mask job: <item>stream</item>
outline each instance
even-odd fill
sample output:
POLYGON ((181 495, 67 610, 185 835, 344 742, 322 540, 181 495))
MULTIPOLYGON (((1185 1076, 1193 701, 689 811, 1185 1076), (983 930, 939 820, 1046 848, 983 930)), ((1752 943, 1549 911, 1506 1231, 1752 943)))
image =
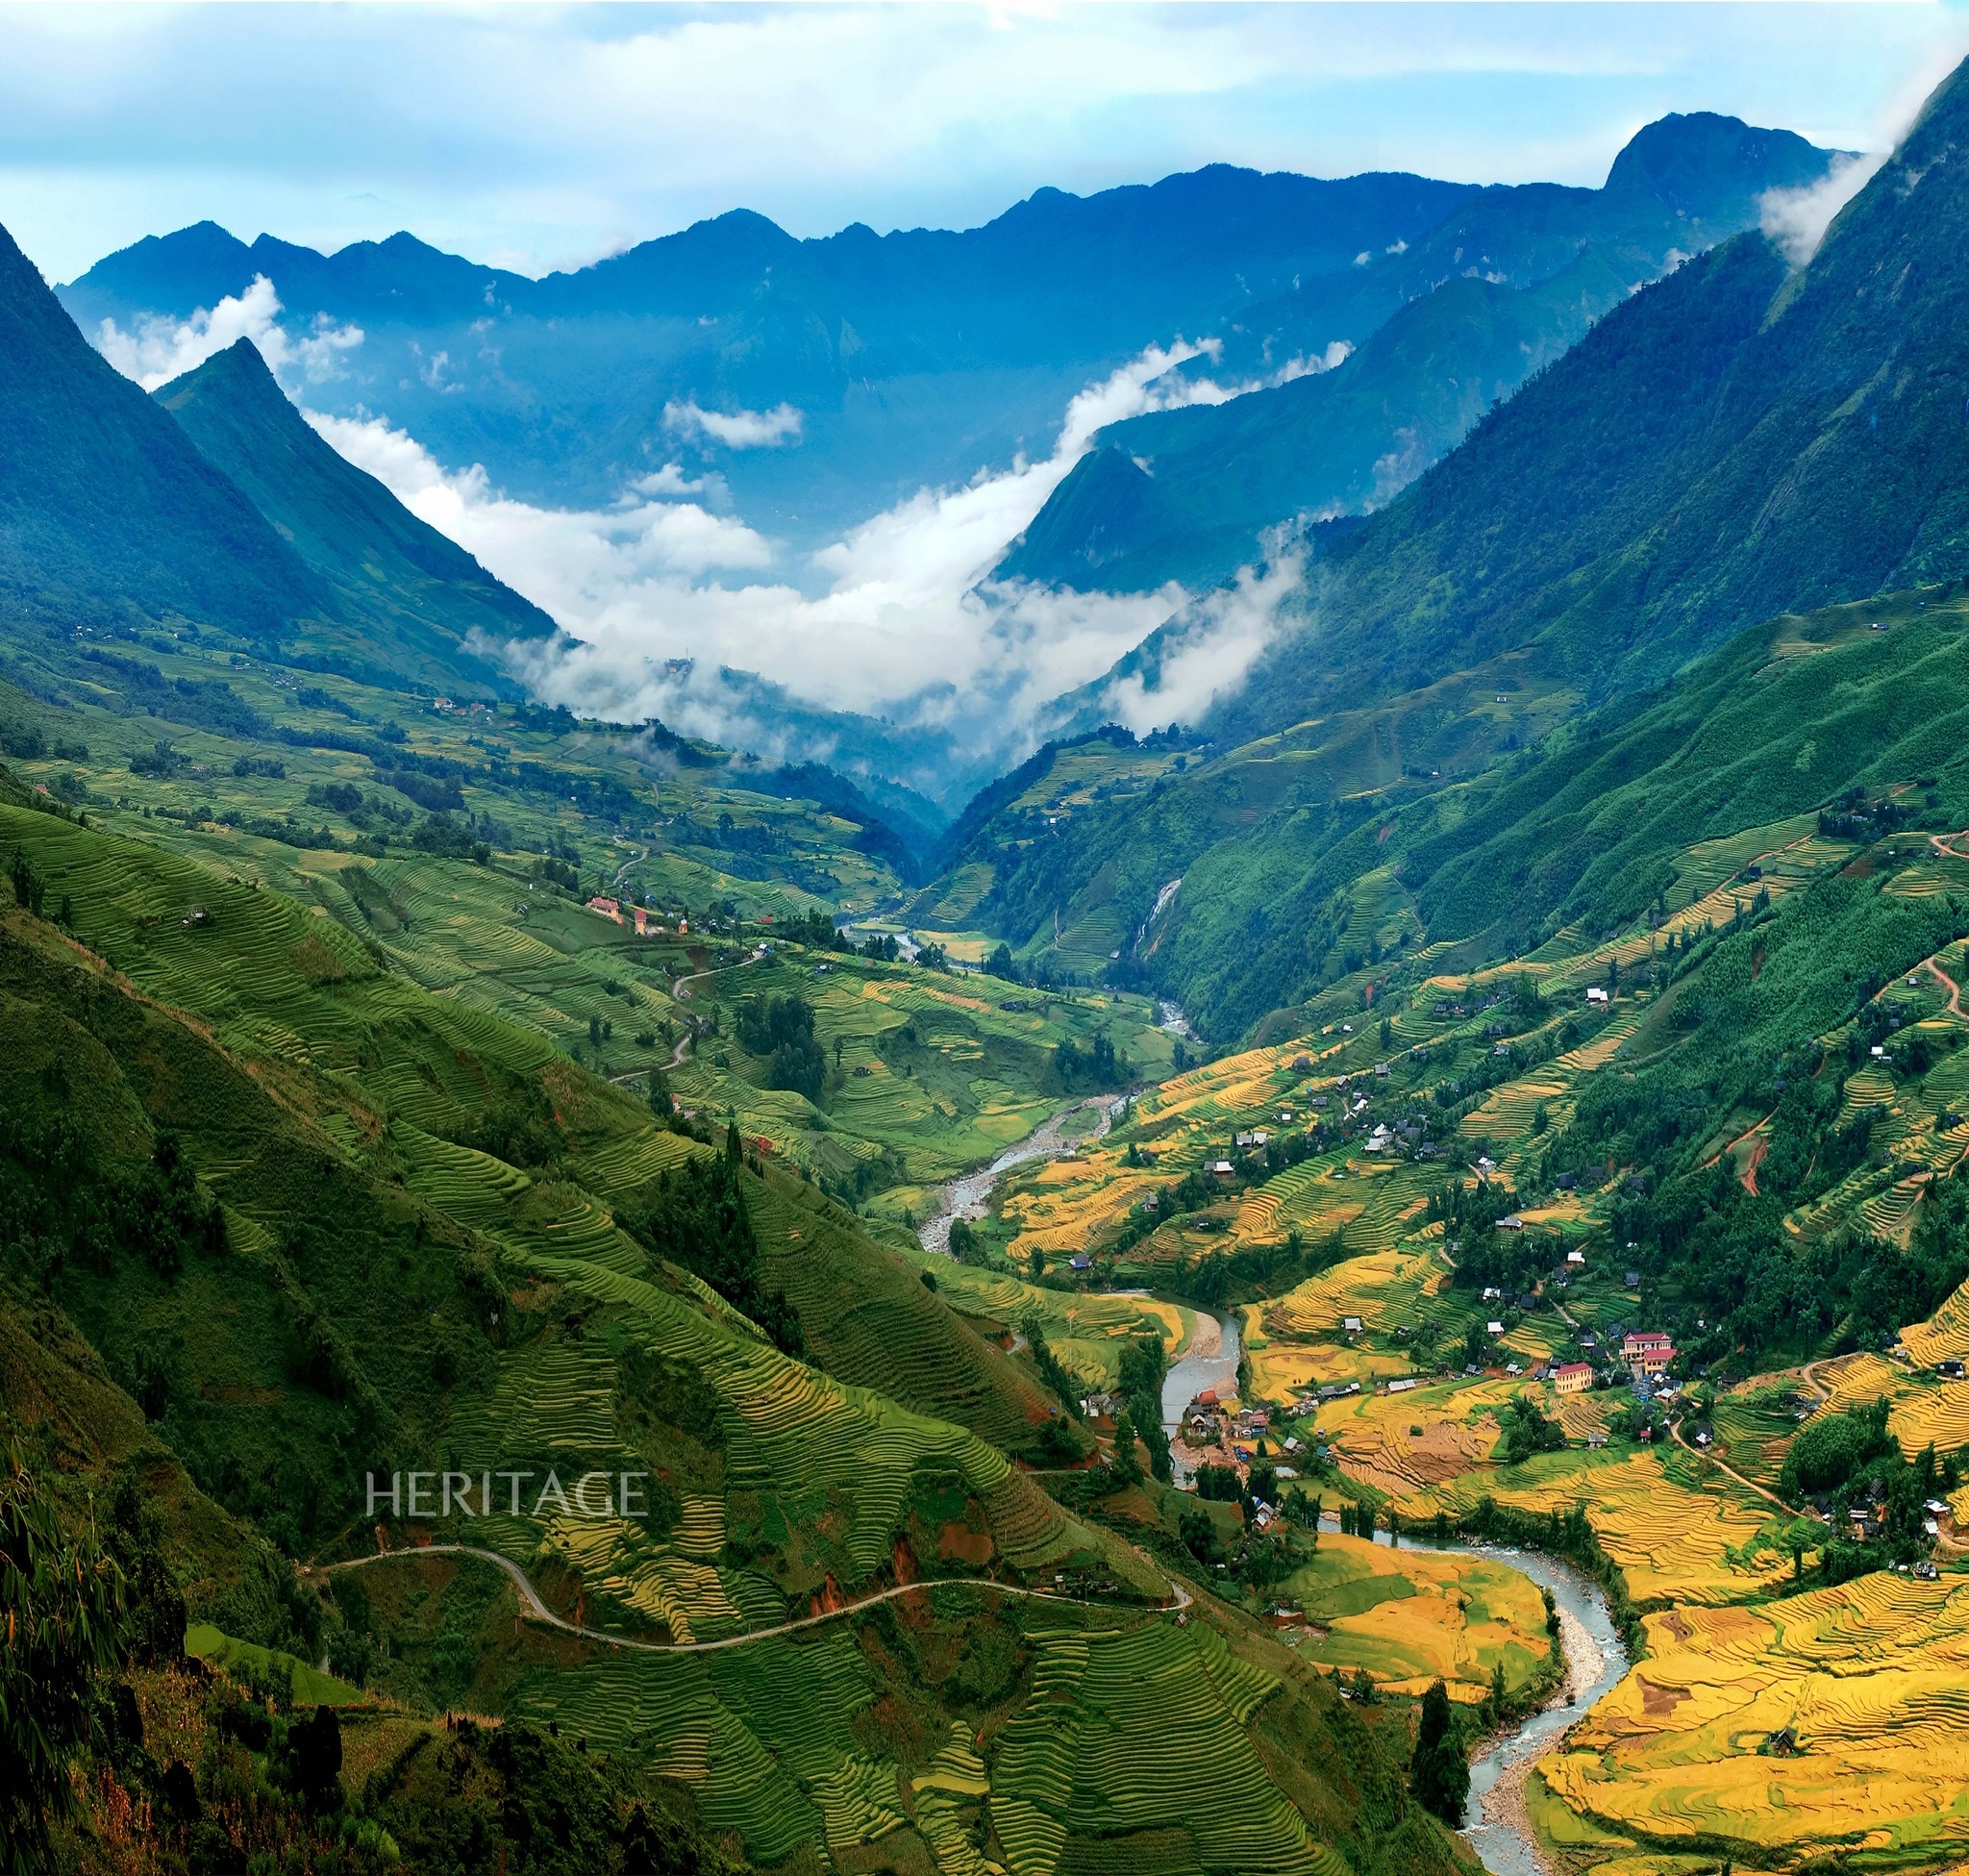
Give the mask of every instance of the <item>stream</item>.
POLYGON ((1034 1160, 1055 1157, 1084 1140, 1100 1138, 1111 1126, 1111 1111, 1121 1097, 1094 1096, 1066 1106, 983 1168, 934 1187, 937 1208, 918 1229, 919 1240, 927 1251, 948 1256, 950 1225, 959 1216, 974 1219, 984 1215, 992 1188, 1006 1171, 1034 1160), (1099 1121, 1091 1131, 1066 1138, 1066 1123, 1085 1110, 1099 1110, 1099 1121))
MULTIPOLYGON (((1241 1346, 1238 1319, 1235 1315, 1215 1316, 1198 1310, 1191 1338, 1182 1357, 1166 1370, 1161 1396, 1161 1416, 1164 1433, 1174 1440, 1178 1435, 1183 1415, 1190 1401, 1208 1388, 1223 1393, 1235 1391, 1241 1346)), ((1188 1482, 1186 1469, 1177 1461, 1175 1482, 1180 1486, 1188 1482)))
MULTIPOLYGON (((1120 1097, 1095 1096, 1066 1105, 1022 1140, 1008 1148, 985 1167, 934 1187, 936 1208, 917 1231, 924 1249, 947 1257, 950 1225, 959 1216, 973 1219, 984 1215, 993 1187, 1005 1172, 1034 1160, 1055 1157, 1083 1140, 1097 1139, 1108 1134, 1120 1097), (1073 1115, 1088 1110, 1099 1110, 1099 1123, 1089 1132, 1067 1138, 1064 1128, 1073 1115)), ((1185 1038, 1192 1033, 1179 1004, 1164 1000, 1157 1002, 1158 1027, 1185 1038)), ((1157 910, 1172 895, 1179 880, 1164 888, 1157 910)), ((1235 1333, 1233 1329, 1233 1375, 1235 1369, 1235 1333)), ((1170 1413, 1165 1392, 1164 1420, 1170 1413)))
MULTIPOLYGON (((1494 1876, 1553 1876, 1552 1866, 1537 1849, 1523 1800, 1523 1780, 1536 1760, 1625 1676, 1631 1662, 1614 1628, 1604 1592, 1596 1583, 1567 1563, 1543 1553, 1504 1546, 1405 1541, 1398 1547, 1446 1556, 1482 1556, 1504 1562, 1554 1595, 1569 1672, 1549 1705, 1521 1721, 1472 1763, 1469 1809, 1461 1834, 1494 1876)), ((1385 1533, 1376 1532, 1375 1542, 1388 1544, 1385 1533)), ((1326 1527, 1337 1531, 1337 1518, 1326 1527)))
MULTIPOLYGON (((1552 1594, 1559 1618, 1568 1675, 1550 1702, 1491 1744, 1472 1764, 1469 1808, 1461 1833, 1492 1876, 1553 1876, 1552 1868, 1537 1848, 1523 1800, 1524 1778, 1537 1759, 1624 1677, 1630 1663, 1599 1585, 1562 1561, 1539 1552, 1479 1544, 1426 1543, 1408 1538, 1399 1547, 1443 1555, 1480 1555, 1503 1561, 1552 1594)), ((997 1180, 1010 1168, 1067 1150, 1066 1127, 1073 1115, 1098 1109, 1098 1127, 1074 1140, 1101 1137, 1111 1123, 1112 1097, 1095 1097, 1067 1106, 984 1168, 935 1188, 939 1208, 918 1234, 925 1249, 947 1256, 950 1225, 955 1216, 982 1216, 997 1180)), ((1161 1403, 1163 1429, 1174 1437, 1188 1403, 1204 1390, 1235 1391, 1241 1346, 1238 1317, 1198 1312, 1189 1344, 1165 1374, 1161 1403)), ((1186 1026, 1175 1006, 1164 1006, 1163 1026, 1181 1034, 1186 1026)), ((1375 1542, 1389 1543, 1387 1534, 1376 1533, 1375 1542)))

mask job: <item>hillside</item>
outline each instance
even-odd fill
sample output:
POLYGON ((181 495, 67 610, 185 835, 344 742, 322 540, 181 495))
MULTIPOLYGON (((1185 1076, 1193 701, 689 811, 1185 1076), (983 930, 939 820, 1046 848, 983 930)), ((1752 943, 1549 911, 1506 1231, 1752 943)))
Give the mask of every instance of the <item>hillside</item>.
POLYGON ((1969 563, 1961 491, 1969 442, 1953 391, 1969 178, 1957 155, 1969 108, 1969 71, 1958 70, 1935 93, 1893 158, 1840 215, 1808 266, 1794 276, 1761 236, 1740 236, 1632 299, 1371 525, 1338 542, 1311 570, 1302 611, 1241 697, 1221 707, 1212 728, 1237 738, 1284 726, 1339 696, 1386 695, 1523 647, 1532 671, 1602 690, 1656 678, 1759 618, 1960 573, 1969 563))
MULTIPOLYGON (((0 837, 15 854, 16 908, 0 918, 9 1206, 33 1227, 7 1253, 9 1296, 42 1295, 36 1387, 7 1408, 11 1431, 56 1438, 99 1478, 139 1455, 164 1567, 182 1577, 192 1638, 242 1674, 269 1649, 336 1667, 295 1697, 341 1701, 350 1740, 412 1744, 419 1715, 461 1705, 578 1740, 617 1793, 597 1814, 619 1832, 627 1801, 683 1803, 731 1855, 762 1864, 869 1841, 938 1843, 984 1791, 993 1834, 1048 1867, 1124 1830, 1184 1830, 1207 1869, 1453 1867, 1440 1837, 1386 1787, 1389 1748, 1376 1729, 1331 1727, 1334 1697, 1234 1611, 1175 1625, 1154 1611, 1167 1581, 1129 1545, 1064 1511, 980 1434, 919 1411, 932 1403, 999 1440, 1026 1438, 1052 1405, 1031 1366, 1001 1355, 810 1183, 655 1121, 646 1104, 575 1065, 537 1031, 411 982, 381 945, 271 889, 77 821, 4 782, 0 837), (649 1470, 649 1515, 598 1520, 505 1503, 385 1520, 380 1557, 363 1473, 412 1468, 425 1454, 466 1469, 649 1470), (1130 1736, 1128 1768, 1083 1764, 1062 1795, 1036 1706, 1065 1676, 1079 1723, 1130 1736), (1240 1799, 1212 1820, 1172 1815, 1176 1763, 1205 1727, 1240 1799), (579 1641, 524 1619, 504 1580, 477 1560, 397 1553, 432 1537, 510 1560, 579 1641), (707 1657, 667 1653, 893 1591, 904 1603, 707 1657), (667 1223, 716 1190, 736 1195, 751 1230, 667 1223), (806 1345, 792 1360, 716 1288, 760 1297, 774 1338, 806 1345), (88 1391, 101 1443, 80 1448, 72 1433, 88 1391), (1041 1613, 1015 1593, 1038 1583, 1058 1598, 1041 1613), (952 1742, 990 1729, 983 1757, 952 1742), (908 1591, 917 1574, 956 1587, 908 1591)), ((437 1793, 400 1784, 401 1766, 366 1791, 399 1838, 432 1828, 437 1793)), ((474 863, 433 856, 420 865, 435 894, 474 863)))
POLYGON ((11 624, 54 623, 64 629, 187 615, 206 618, 263 643, 322 603, 321 585, 231 479, 204 459, 176 425, 89 347, 32 264, 0 229, 0 589, 11 624))
MULTIPOLYGON (((1622 305, 1381 515, 1318 535, 1318 553, 1251 678, 1185 738, 1195 753, 1146 790, 1092 791, 1035 838, 1030 818, 970 829, 959 863, 991 870, 973 915, 1018 949, 1055 928, 1099 930, 1112 978, 1181 997, 1209 1033, 1226 1041, 1319 985, 1375 936, 1355 881, 1376 906, 1422 893, 1421 924, 1433 931, 1450 904, 1408 841, 1532 840, 1597 727, 1569 727, 1580 713, 1624 693, 1607 723, 1627 724, 1654 686, 1673 678, 1659 735, 1626 751, 1620 781, 1664 764, 1699 722, 1727 722, 1737 746, 1786 734, 1834 700, 1799 694, 1798 716, 1742 712, 1741 695, 1783 696, 1801 672, 1772 649, 1795 635, 1773 615, 1864 601, 1870 625, 1898 588, 1897 620, 1945 599, 1969 562, 1968 441, 1952 391, 1961 230, 1969 216, 1955 151, 1969 83, 1959 72, 1939 89, 1898 154, 1839 217, 1811 264, 1793 274, 1761 236, 1731 241, 1622 305), (1488 806, 1508 776, 1526 827, 1508 837, 1488 806), (1751 636, 1700 673, 1681 667, 1747 630, 1751 636)), ((1522 942, 1574 888, 1592 854, 1557 840, 1542 858, 1498 847, 1456 874, 1505 921, 1485 942, 1522 942)), ((1797 769, 1800 808, 1862 779, 1862 762, 1802 731, 1831 760, 1797 769)), ((1121 667, 1149 681, 1209 627, 1179 618, 1121 667)), ((1727 816, 1732 788, 1768 786, 1736 770, 1715 799, 1727 816)), ((1098 720, 1104 686, 1084 695, 1079 720, 1098 720)), ((1662 767, 1663 804, 1686 774, 1662 767)), ((1473 937, 1484 924, 1458 916, 1446 928, 1473 937)), ((1926 693, 1939 723, 1947 691, 1926 693)))
POLYGON ((337 621, 358 636, 338 648, 447 685, 476 672, 480 688, 497 688, 493 671, 463 646, 475 634, 492 647, 513 638, 550 638, 558 628, 546 614, 489 575, 471 556, 411 513, 382 484, 348 463, 310 427, 278 386, 251 339, 243 338, 154 394, 207 460, 234 482, 329 590, 337 621))
POLYGON ((1129 418, 1099 433, 1100 455, 1084 460, 1000 564, 999 575, 1088 588, 1150 590, 1172 577, 1197 589, 1257 557, 1267 527, 1381 508, 1634 290, 1712 245, 1757 224, 1763 191, 1807 186, 1824 174, 1828 156, 1798 138, 1705 113, 1647 125, 1620 154, 1599 191, 1536 186, 1473 191, 1444 221, 1401 253, 1375 256, 1344 281, 1307 281, 1276 309, 1280 318, 1345 335, 1358 349, 1338 367, 1232 400, 1129 418))

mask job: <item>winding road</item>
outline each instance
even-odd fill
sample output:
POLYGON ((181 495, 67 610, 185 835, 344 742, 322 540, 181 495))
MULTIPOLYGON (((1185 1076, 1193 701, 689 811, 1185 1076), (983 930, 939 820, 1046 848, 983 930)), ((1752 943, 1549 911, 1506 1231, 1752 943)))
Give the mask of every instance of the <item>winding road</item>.
MULTIPOLYGON (((615 1647, 643 1652, 667 1653, 711 1652, 736 1647, 824 1624, 889 1600, 948 1584, 988 1589, 1004 1594, 1098 1607, 1120 1607, 1111 1603, 1053 1590, 1034 1589, 976 1578, 926 1579, 886 1588, 834 1610, 735 1636, 703 1641, 685 1642, 633 1639, 564 1619, 546 1606, 519 1565, 502 1554, 472 1545, 437 1542, 318 1566, 302 1566, 298 1572, 303 1578, 435 1554, 470 1556, 495 1564, 511 1578, 532 1618, 557 1630, 615 1647)), ((1173 1612, 1187 1609, 1195 1599, 1178 1578, 1169 1578, 1175 1600, 1154 1607, 1173 1612)))
POLYGON ((1699 1459, 1706 1460, 1741 1486, 1781 1509, 1793 1518, 1800 1518, 1806 1515, 1773 1492, 1739 1473, 1711 1452, 1694 1446, 1684 1438, 1679 1421, 1670 1422, 1670 1430, 1677 1443, 1699 1459))

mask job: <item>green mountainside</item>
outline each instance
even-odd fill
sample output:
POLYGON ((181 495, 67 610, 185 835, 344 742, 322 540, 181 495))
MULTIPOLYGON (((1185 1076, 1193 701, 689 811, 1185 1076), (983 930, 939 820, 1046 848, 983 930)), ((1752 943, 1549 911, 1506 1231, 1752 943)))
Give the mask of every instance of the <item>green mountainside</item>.
MULTIPOLYGON (((1690 263, 1612 313, 1381 515, 1325 535, 1271 648, 1148 787, 1086 787, 1069 812, 964 817, 955 862, 984 881, 972 916, 1018 949, 1082 931, 1111 959, 1106 976, 1180 998, 1209 1034, 1227 1041, 1329 982, 1396 931, 1395 905, 1412 903, 1409 929, 1525 946, 1559 913, 1632 916, 1648 818, 1597 817, 1610 787, 1655 776, 1663 842, 1705 802, 1724 821, 1775 785, 1727 763, 1698 788, 1690 747, 1737 751, 1792 737, 1782 794, 1792 813, 1889 777, 1872 749, 1813 729, 1821 713, 1843 720, 1842 693, 1811 690, 1807 672, 1912 655, 1899 641, 1843 648, 1853 620, 1820 612, 1850 601, 1898 631, 1954 594, 1969 561, 1969 439, 1955 335, 1969 203, 1959 156, 1969 80, 1959 71, 1937 91, 1900 150, 1838 217, 1809 265, 1793 273, 1762 236, 1744 236, 1690 263), (1790 663, 1796 613, 1832 637, 1825 661, 1790 663)), ((1941 738, 1913 767, 1945 768, 1949 685, 1886 687, 1941 738)), ((1148 682, 1209 628, 1180 617, 1118 667, 1148 682)))
MULTIPOLYGON (((938 1282, 905 1222, 930 1183, 985 1163, 1059 1112, 1167 1067, 1172 1049, 1145 999, 1073 986, 1024 997, 835 932, 905 898, 911 855, 850 783, 518 702, 428 695, 467 608, 503 604, 363 483, 324 463, 254 357, 234 352, 137 411, 233 461, 317 597, 263 638, 219 609, 10 634, 0 692, 0 1545, 52 1612, 69 1581, 102 1588, 105 1620, 64 1643, 53 1749, 80 1751, 83 1785, 9 1786, 10 1840, 34 1848, 43 1812, 55 1867, 96 1869, 137 1812, 156 1852, 205 1868, 273 1855, 346 1869, 1071 1868, 1121 1852, 1175 1869, 1381 1875, 1465 1866, 1446 1833, 1404 1794, 1408 1715, 1359 1717, 1239 1603, 1191 1602, 1175 1494, 1134 1492, 1127 1519, 1049 1485, 1108 1477, 1099 1438, 1063 1395, 1115 1371, 1114 1350, 1055 1291, 1011 1306, 938 1282), (1200 1815, 1187 1797, 1189 1760, 1206 1738, 1231 1803, 1200 1815), (403 1494, 443 1473, 441 1506, 403 1494)), ((1164 1330, 1180 1313, 1130 1308, 1108 1334, 1164 1330)))
POLYGON ((323 599, 318 582, 234 483, 203 458, 176 425, 89 346, 12 238, 0 231, 0 597, 14 630, 171 615, 213 617, 263 642, 323 599))
MULTIPOLYGON (((18 1868, 911 1875, 1441 1876, 1474 1869, 1453 1772, 1479 1738, 1558 1694, 1562 1626, 1513 1568, 1371 1547, 1377 1516, 1557 1552, 1596 1575, 1635 1648, 1679 1617, 1651 1517, 1698 1533, 1710 1607, 1783 1588, 1770 1555, 1919 1604, 1914 1528, 1867 1531, 1866 1479, 1905 1510, 1960 1483, 1953 1395, 1907 1383, 1936 1433, 1875 1439, 1819 1531, 1691 1448, 1657 1454, 1650 1404, 1588 1400, 1590 1430, 1512 1405, 1526 1363, 1585 1354, 1616 1320, 1672 1330, 1706 1415, 1732 1379, 1840 1361, 1958 1344, 1969 1090, 1958 993, 1969 929, 1969 582, 1958 280, 1968 81, 1957 76, 1801 271, 1745 234, 1621 303, 1381 513, 1317 531, 1306 586, 1252 682, 1202 723, 1145 735, 1077 719, 950 824, 920 796, 505 695, 471 648, 549 624, 328 451, 244 345, 147 399, 95 361, 25 264, 0 278, 0 483, 13 582, 0 651, 0 1576, 21 1647, 5 1659, 0 1810, 18 1868), (1177 1487, 1160 1405, 1167 1363, 1235 1310, 1249 1456, 1177 1487)), ((1639 143, 1608 190, 1681 213, 1739 158, 1738 213, 1772 153, 1702 122, 1639 143)), ((1445 283, 1386 338, 1466 313, 1529 345, 1507 295, 1596 292, 1558 199, 1520 254, 1533 280, 1445 283)), ((1088 488, 1173 540, 1163 484, 1116 448, 1089 458, 1088 488)), ((1615 1876, 1744 1852, 1645 1832, 1615 1876)), ((1595 1838, 1541 1777, 1525 1788, 1544 1827, 1595 1838)), ((1798 1422, 1760 1392, 1770 1479, 1798 1422)), ((1150 679, 1198 626, 1183 619, 1130 663, 1150 679)), ((1936 1867, 1925 1823, 1900 1867, 1936 1867)))
POLYGON ((445 685, 476 661, 463 642, 477 634, 490 649, 507 639, 551 637, 557 628, 544 613, 491 577, 470 555, 412 515, 376 480, 349 463, 308 425, 276 383, 251 340, 244 338, 154 393, 208 461, 231 478, 330 590, 339 622, 356 633, 364 656, 393 659, 406 674, 445 685))
POLYGON ((1660 676, 1759 618, 1957 574, 1969 566, 1969 511, 1962 506, 1969 438, 1955 382, 1953 331, 1965 288, 1959 234, 1969 216, 1969 175, 1957 155, 1969 114, 1969 74, 1958 72, 1939 88, 1892 159, 1838 217, 1807 267, 1793 275, 1762 236, 1740 236, 1631 299, 1384 513, 1336 544, 1309 572, 1304 614, 1212 727, 1234 737, 1274 730, 1335 699, 1399 692, 1510 650, 1534 648, 1533 670, 1602 689, 1660 676))

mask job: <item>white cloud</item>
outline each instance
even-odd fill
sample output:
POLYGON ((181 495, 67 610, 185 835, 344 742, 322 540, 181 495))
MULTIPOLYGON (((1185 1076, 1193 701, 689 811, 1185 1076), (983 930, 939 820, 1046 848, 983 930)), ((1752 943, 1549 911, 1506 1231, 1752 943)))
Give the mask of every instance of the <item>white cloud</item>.
POLYGON ((766 412, 740 411, 725 413, 707 411, 694 402, 670 402, 664 407, 664 426, 671 432, 687 436, 694 432, 728 448, 776 447, 800 440, 804 420, 802 412, 785 402, 766 412))
POLYGON ((444 249, 505 258, 528 273, 581 261, 742 204, 802 233, 982 222, 1045 184, 1083 192, 1220 161, 1330 176, 1393 168, 1477 182, 1546 180, 1595 186, 1630 132, 1666 111, 1718 110, 1794 128, 1830 146, 1859 147, 1879 100, 1920 49, 1964 37, 1957 6, 1045 7, 994 18, 980 8, 369 8, 25 7, 10 9, 0 78, 0 181, 10 230, 52 275, 68 280, 111 248, 202 217, 330 246, 408 227, 444 249), (1389 98, 1428 98, 1428 109, 1389 110, 1389 98))
POLYGON ((1761 227, 1795 270, 1808 264, 1837 214, 1871 182, 1911 128, 1932 93, 1964 55, 1961 28, 1955 25, 1942 38, 1920 48, 1916 56, 1905 63, 1891 88, 1876 104, 1863 153, 1836 156, 1824 180, 1800 189, 1767 191, 1759 200, 1761 227))
POLYGON ((150 391, 197 366, 244 337, 252 339, 272 370, 316 383, 337 374, 339 355, 363 341, 361 327, 339 325, 318 313, 304 337, 293 339, 278 322, 282 307, 270 279, 258 274, 242 295, 223 297, 212 310, 200 309, 185 321, 155 317, 140 320, 133 332, 125 334, 112 317, 100 321, 97 346, 117 369, 150 391))
MULTIPOLYGON (((1143 412, 1225 399, 1247 388, 1181 370, 1216 350, 1181 340, 1152 347, 1071 399, 1051 454, 953 488, 926 490, 869 519, 780 578, 750 578, 775 566, 772 546, 741 521, 687 497, 710 493, 673 463, 632 484, 615 507, 596 512, 545 511, 499 494, 480 468, 447 472, 412 438, 382 421, 310 417, 337 449, 388 485, 411 508, 554 615, 578 643, 531 649, 522 674, 544 695, 620 721, 654 713, 701 735, 731 734, 731 697, 715 679, 720 665, 760 673, 808 702, 949 730, 969 746, 1013 750, 1046 702, 1097 678, 1188 601, 1180 586, 1136 595, 1078 594, 989 581, 989 570, 1107 424, 1143 412)), ((1233 611, 1205 608, 1223 644, 1275 575, 1254 588, 1247 581, 1233 611)), ((1296 359, 1273 378, 1315 367, 1296 359)))
POLYGON ((1173 722, 1195 723, 1214 700, 1241 688, 1258 661, 1281 632, 1285 602, 1299 589, 1306 563, 1302 549, 1277 534, 1265 542, 1267 561, 1262 567, 1243 567, 1232 587, 1206 595, 1170 625, 1150 673, 1131 671, 1116 678, 1103 694, 1102 713, 1140 733, 1173 722))
POLYGON ((1808 264, 1834 217, 1872 179, 1886 160, 1885 150, 1876 153, 1836 158, 1823 180, 1804 188, 1767 190, 1759 199, 1761 231, 1777 244, 1793 269, 1808 264))
POLYGON ((760 567, 771 563, 771 548, 763 538, 735 519, 711 513, 697 504, 631 499, 608 511, 590 513, 539 509, 493 491, 482 467, 448 473, 412 438, 379 419, 351 419, 306 413, 308 419, 343 456, 382 481, 419 517, 447 535, 564 623, 608 608, 619 594, 658 582, 699 577, 715 569, 760 567))

